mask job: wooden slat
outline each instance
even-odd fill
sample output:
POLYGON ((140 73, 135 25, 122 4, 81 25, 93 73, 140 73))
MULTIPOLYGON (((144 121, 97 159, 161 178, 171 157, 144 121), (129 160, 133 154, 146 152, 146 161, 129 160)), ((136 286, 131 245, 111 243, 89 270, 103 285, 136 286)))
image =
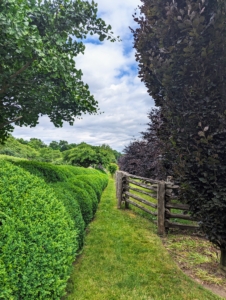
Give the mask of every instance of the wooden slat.
POLYGON ((157 204, 152 203, 144 199, 143 199, 140 197, 136 195, 134 195, 128 192, 125 192, 126 195, 138 201, 143 203, 144 204, 148 205, 149 206, 157 209, 157 204))
POLYGON ((169 189, 178 189, 181 187, 178 185, 173 185, 167 182, 166 183, 166 188, 169 189))
POLYGON ((188 215, 181 214, 171 213, 170 211, 166 210, 166 214, 167 218, 174 218, 188 220, 192 221, 196 221, 192 216, 188 215))
POLYGON ((128 179, 127 183, 128 182, 138 186, 145 188, 152 191, 155 190, 153 191, 157 191, 157 187, 155 185, 155 187, 143 184, 139 182, 133 181, 135 180, 128 179))
POLYGON ((144 178, 139 176, 128 174, 126 175, 129 176, 131 178, 143 180, 147 182, 154 183, 154 184, 158 184, 159 181, 157 180, 152 179, 148 178, 144 178))
POLYGON ((152 215, 157 216, 157 212, 154 212, 136 203, 128 199, 126 199, 126 202, 130 203, 130 204, 135 206, 148 213, 152 215))
POLYGON ((190 229, 197 229, 200 227, 197 225, 183 224, 179 223, 171 222, 167 220, 165 222, 165 227, 171 228, 175 228, 190 229))
POLYGON ((157 199, 157 194, 149 193, 143 190, 129 186, 129 190, 130 189, 134 191, 137 191, 138 192, 149 196, 153 198, 157 199))
POLYGON ((178 196, 167 193, 166 192, 166 196, 173 200, 175 199, 175 200, 179 198, 178 196))
POLYGON ((185 204, 183 204, 177 203, 179 204, 175 203, 166 203, 166 208, 171 208, 185 210, 189 210, 189 205, 185 204))

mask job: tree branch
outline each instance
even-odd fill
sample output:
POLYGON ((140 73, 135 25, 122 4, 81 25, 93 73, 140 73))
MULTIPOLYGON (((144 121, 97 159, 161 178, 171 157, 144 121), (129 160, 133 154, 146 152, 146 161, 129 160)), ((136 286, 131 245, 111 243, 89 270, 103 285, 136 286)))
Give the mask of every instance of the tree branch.
MULTIPOLYGON (((9 77, 12 78, 10 79, 14 78, 20 74, 30 66, 31 64, 35 59, 34 57, 32 60, 28 62, 20 69, 15 73, 9 77)), ((9 86, 10 85, 5 84, 1 90, 0 89, 0 94, 4 93, 7 89, 9 86)))
POLYGON ((18 117, 10 121, 6 122, 2 124, 0 124, 0 129, 1 129, 5 126, 12 123, 17 121, 23 117, 21 116, 19 117, 18 117))

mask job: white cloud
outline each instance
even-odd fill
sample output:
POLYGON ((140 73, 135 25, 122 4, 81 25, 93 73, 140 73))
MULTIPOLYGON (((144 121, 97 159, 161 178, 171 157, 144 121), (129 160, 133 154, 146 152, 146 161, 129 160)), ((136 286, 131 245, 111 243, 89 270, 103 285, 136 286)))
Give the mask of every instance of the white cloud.
POLYGON ((108 40, 101 44, 86 43, 86 49, 85 54, 76 57, 76 67, 83 70, 83 81, 89 85, 91 92, 99 104, 100 110, 105 112, 99 115, 86 115, 81 119, 75 121, 74 126, 69 126, 66 122, 62 128, 55 128, 49 121, 47 117, 41 117, 39 125, 34 128, 17 127, 14 132, 14 136, 28 139, 32 137, 37 137, 48 143, 54 140, 66 140, 70 143, 79 143, 83 141, 95 145, 108 144, 113 148, 122 151, 125 146, 134 138, 139 138, 140 132, 145 129, 148 122, 147 115, 154 103, 148 94, 144 85, 137 76, 135 57, 135 52, 132 47, 133 41, 129 26, 135 27, 132 16, 135 9, 141 2, 137 0, 128 0, 124 2, 118 0, 110 1, 98 0, 100 16, 107 22, 111 24, 114 32, 122 37, 122 42, 110 43, 108 40))

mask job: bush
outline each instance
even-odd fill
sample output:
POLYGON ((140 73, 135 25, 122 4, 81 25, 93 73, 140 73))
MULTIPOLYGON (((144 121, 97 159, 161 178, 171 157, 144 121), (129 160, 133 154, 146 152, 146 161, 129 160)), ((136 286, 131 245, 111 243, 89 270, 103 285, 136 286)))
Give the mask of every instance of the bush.
POLYGON ((92 202, 92 205, 93 217, 96 212, 98 205, 98 199, 95 190, 87 183, 82 180, 78 179, 80 178, 74 178, 76 179, 71 179, 70 181, 73 185, 78 187, 82 189, 87 192, 92 202))
POLYGON ((78 247, 76 240, 77 233, 74 229, 73 222, 61 202, 57 200, 52 190, 46 185, 44 181, 7 162, 0 160, 0 222, 1 226, 0 237, 0 299, 21 299, 25 300, 48 299, 60 299, 63 294, 71 267, 73 261, 78 247))
POLYGON ((7 159, 10 161, 14 164, 21 167, 26 170, 32 174, 37 176, 45 180, 45 182, 49 183, 66 181, 69 175, 64 173, 66 172, 63 169, 58 166, 53 165, 49 163, 33 161, 20 160, 18 161, 7 159))
POLYGON ((110 173, 112 176, 113 178, 113 176, 117 170, 118 168, 117 164, 113 163, 110 163, 108 167, 108 169, 110 173))
POLYGON ((77 176, 78 175, 98 175, 100 174, 99 170, 98 170, 91 168, 78 167, 72 166, 66 166, 68 170, 70 170, 73 174, 77 176))
POLYGON ((96 193, 98 201, 100 201, 101 196, 102 192, 105 188, 107 186, 108 180, 107 176, 105 175, 92 175, 88 176, 84 175, 81 175, 77 176, 77 179, 81 180, 91 186, 96 193))
POLYGON ((86 191, 79 187, 74 185, 75 184, 69 181, 67 182, 61 183, 61 186, 68 190, 71 193, 78 203, 80 207, 84 222, 85 222, 85 226, 87 226, 93 218, 93 207, 92 200, 88 193, 86 191))
POLYGON ((62 202, 74 223, 74 227, 77 231, 78 235, 77 236, 78 246, 80 250, 83 247, 84 237, 85 222, 84 222, 79 203, 76 199, 76 195, 71 191, 65 183, 61 182, 57 183, 50 184, 50 185, 53 189, 56 196, 58 200, 62 202))

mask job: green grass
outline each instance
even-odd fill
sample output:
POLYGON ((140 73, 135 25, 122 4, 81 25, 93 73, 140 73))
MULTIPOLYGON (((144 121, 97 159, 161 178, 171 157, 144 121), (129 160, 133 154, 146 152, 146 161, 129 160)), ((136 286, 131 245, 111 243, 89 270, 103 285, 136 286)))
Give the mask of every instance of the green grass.
POLYGON ((115 184, 113 179, 109 179, 109 184, 103 195, 94 221, 89 225, 83 253, 76 262, 70 279, 68 283, 67 290, 68 294, 64 299, 71 300, 152 300, 158 299, 161 300, 167 299, 178 300, 195 300, 222 299, 203 288, 184 275, 175 264, 162 244, 161 240, 156 234, 156 227, 148 220, 138 215, 134 212, 130 210, 119 210, 116 208, 115 189, 115 184))

